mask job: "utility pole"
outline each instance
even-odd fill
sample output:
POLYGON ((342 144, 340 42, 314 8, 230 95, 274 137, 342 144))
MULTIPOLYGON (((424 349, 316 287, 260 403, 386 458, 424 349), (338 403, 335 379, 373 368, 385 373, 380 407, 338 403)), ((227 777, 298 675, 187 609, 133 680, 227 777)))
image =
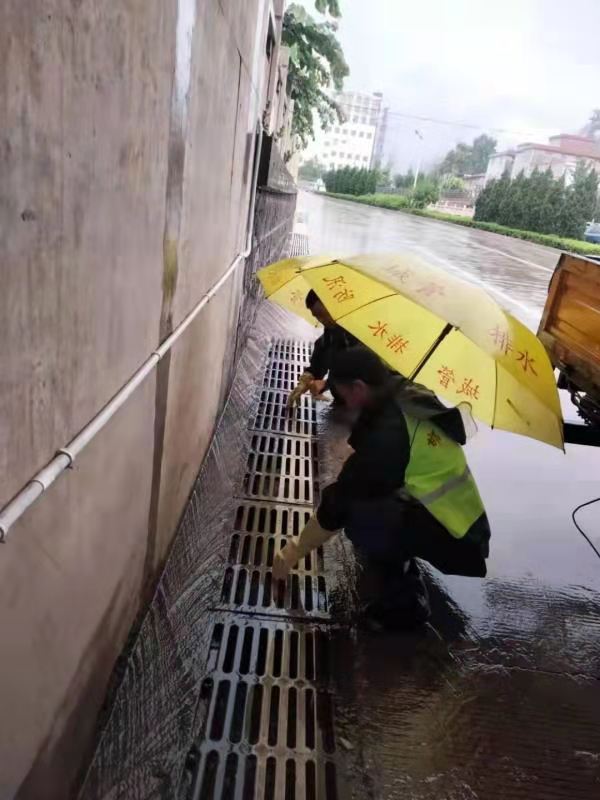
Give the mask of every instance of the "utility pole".
MULTIPOLYGON (((413 186, 413 190, 416 189, 420 170, 422 158, 422 146, 421 144, 419 155, 413 186)), ((424 137, 418 129, 415 129, 414 133, 420 140, 422 142, 424 141, 424 137)))

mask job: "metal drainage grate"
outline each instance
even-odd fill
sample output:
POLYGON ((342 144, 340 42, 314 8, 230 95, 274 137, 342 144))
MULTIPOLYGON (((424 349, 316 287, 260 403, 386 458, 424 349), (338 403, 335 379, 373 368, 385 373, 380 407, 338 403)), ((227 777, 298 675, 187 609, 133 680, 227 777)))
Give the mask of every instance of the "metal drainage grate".
POLYGON ((309 240, 307 234, 296 233, 292 233, 290 239, 289 252, 291 257, 309 255, 309 240))
POLYGON ((231 608, 240 611, 298 617, 323 618, 328 612, 328 599, 324 572, 323 552, 322 547, 302 559, 284 584, 272 580, 272 566, 275 553, 285 545, 287 536, 297 535, 311 516, 311 508, 297 508, 261 503, 246 502, 240 504, 236 513, 235 530, 230 543, 229 564, 223 579, 221 595, 222 608, 231 608))
POLYGON ((235 530, 249 533, 287 536, 294 536, 298 535, 312 514, 312 509, 308 508, 304 509, 292 508, 283 505, 260 503, 246 501, 239 504, 236 512, 235 523, 235 530))
POLYGON ((278 501, 314 505, 318 496, 318 472, 317 447, 311 440, 276 436, 265 433, 253 435, 247 462, 247 470, 243 483, 243 491, 246 496, 278 501))
POLYGON ((304 626, 299 630, 287 622, 245 620, 241 622, 217 622, 213 628, 208 667, 212 675, 203 682, 202 693, 208 709, 203 741, 197 751, 196 781, 192 795, 193 799, 270 800, 339 800, 336 772, 333 703, 327 688, 330 670, 328 637, 324 630, 316 626, 304 626))
MULTIPOLYGON (((283 537, 261 536, 234 533, 231 540, 229 555, 229 564, 236 566, 256 567, 265 566, 271 569, 276 548, 281 549, 287 540, 283 537)), ((321 548, 306 556, 299 563, 299 571, 315 575, 323 572, 323 552, 321 548)))
POLYGON ((266 368, 263 382, 265 387, 283 390, 289 392, 296 386, 300 377, 308 366, 308 362, 290 362, 278 360, 271 360, 266 368))
POLYGON ((289 575, 286 583, 273 581, 271 568, 267 567, 246 567, 241 565, 231 566, 226 569, 221 592, 221 608, 230 608, 240 611, 295 616, 322 618, 327 615, 328 603, 325 579, 323 575, 315 575, 315 564, 319 559, 313 557, 313 568, 310 573, 304 571, 301 565, 289 575))
POLYGON ((279 341, 272 344, 255 420, 242 490, 247 497, 239 500, 222 587, 221 603, 213 629, 207 668, 209 676, 202 684, 201 701, 206 711, 204 736, 190 751, 186 766, 193 800, 338 800, 346 795, 338 785, 340 776, 336 773, 333 706, 329 685, 329 639, 325 622, 329 619, 322 547, 305 557, 291 573, 285 585, 272 580, 273 557, 290 536, 298 535, 310 517, 318 491, 317 445, 309 438, 317 432, 317 414, 311 399, 305 397, 292 417, 286 409, 287 395, 311 357, 312 344, 294 341, 279 341))
POLYGON ((300 340, 276 340, 270 345, 269 354, 270 360, 283 360, 289 363, 294 361, 299 362, 303 369, 308 365, 313 351, 313 343, 300 340))
POLYGON ((313 436, 317 434, 317 413, 315 405, 309 397, 303 396, 292 414, 287 407, 288 392, 278 390, 262 389, 253 427, 258 430, 262 430, 300 436, 313 436))

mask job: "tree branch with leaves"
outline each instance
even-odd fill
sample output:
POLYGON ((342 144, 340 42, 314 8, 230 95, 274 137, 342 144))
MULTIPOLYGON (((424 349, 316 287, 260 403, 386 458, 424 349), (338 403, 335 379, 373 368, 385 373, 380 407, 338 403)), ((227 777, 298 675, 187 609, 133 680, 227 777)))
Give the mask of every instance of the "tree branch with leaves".
MULTIPOLYGON (((336 24, 331 21, 318 22, 297 4, 292 4, 286 11, 283 22, 282 43, 290 49, 290 57, 287 90, 294 103, 292 132, 297 135, 303 146, 314 136, 315 113, 325 130, 337 121, 343 122, 343 116, 340 108, 330 95, 330 91, 342 91, 344 78, 350 73, 339 42, 336 37, 336 24)), ((322 13, 327 12, 333 17, 340 17, 338 0, 316 0, 316 10, 322 13)))

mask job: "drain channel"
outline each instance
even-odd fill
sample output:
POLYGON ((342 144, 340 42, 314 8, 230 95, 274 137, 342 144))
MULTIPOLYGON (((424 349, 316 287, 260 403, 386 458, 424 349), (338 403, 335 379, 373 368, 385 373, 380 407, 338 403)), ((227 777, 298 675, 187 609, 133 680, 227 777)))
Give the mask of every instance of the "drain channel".
POLYGON ((319 495, 318 482, 317 417, 312 399, 305 396, 293 416, 286 409, 287 395, 310 359, 311 343, 283 340, 272 343, 255 416, 250 423, 251 441, 231 535, 228 562, 223 576, 220 602, 212 632, 206 678, 202 684, 201 698, 205 711, 204 735, 190 753, 194 777, 189 798, 200 800, 341 800, 335 757, 334 718, 329 669, 328 601, 322 548, 303 558, 283 584, 272 580, 273 557, 291 536, 298 534, 309 519, 319 495))

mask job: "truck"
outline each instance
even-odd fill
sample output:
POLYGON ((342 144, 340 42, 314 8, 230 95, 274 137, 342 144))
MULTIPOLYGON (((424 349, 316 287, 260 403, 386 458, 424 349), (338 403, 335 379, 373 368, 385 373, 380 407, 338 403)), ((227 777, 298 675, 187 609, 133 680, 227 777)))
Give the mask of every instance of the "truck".
POLYGON ((558 388, 568 391, 583 423, 565 422, 565 442, 600 446, 600 260, 562 253, 550 282, 548 295, 538 332, 539 337, 548 353, 553 366, 558 373, 557 382, 558 388))

